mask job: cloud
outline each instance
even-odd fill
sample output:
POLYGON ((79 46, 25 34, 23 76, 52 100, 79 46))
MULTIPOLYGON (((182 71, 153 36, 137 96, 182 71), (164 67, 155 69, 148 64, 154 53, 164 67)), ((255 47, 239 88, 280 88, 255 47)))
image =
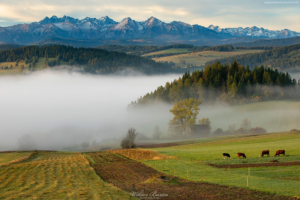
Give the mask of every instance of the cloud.
POLYGON ((171 2, 168 0, 157 0, 147 1, 133 0, 129 1, 115 0, 106 1, 90 0, 81 1, 77 0, 67 0, 63 1, 55 0, 51 1, 43 0, 2 0, 0 4, 0 18, 8 20, 10 22, 0 22, 0 26, 24 22, 38 21, 47 16, 57 15, 58 16, 68 15, 76 18, 93 17, 99 18, 106 15, 117 21, 121 21, 124 17, 130 17, 138 21, 143 21, 153 16, 167 22, 176 21, 181 21, 192 24, 197 24, 205 26, 212 24, 222 27, 238 27, 257 26, 275 30, 287 28, 296 31, 300 31, 300 27, 297 22, 300 20, 300 3, 296 4, 266 4, 263 0, 243 1, 231 0, 227 1, 217 0, 187 0, 183 1, 175 0, 171 2))

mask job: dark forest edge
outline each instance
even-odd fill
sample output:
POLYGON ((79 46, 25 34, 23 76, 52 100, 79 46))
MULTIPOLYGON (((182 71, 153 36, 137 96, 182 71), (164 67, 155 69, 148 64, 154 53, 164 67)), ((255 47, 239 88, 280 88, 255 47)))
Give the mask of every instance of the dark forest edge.
POLYGON ((13 44, 0 44, 0 51, 4 50, 8 50, 16 48, 21 47, 21 45, 13 44))
MULTIPOLYGON (((115 51, 127 53, 133 55, 142 55, 149 54, 149 53, 161 51, 174 48, 184 48, 191 52, 212 51, 227 52, 239 49, 259 49, 268 50, 276 48, 272 46, 268 47, 259 46, 255 47, 235 47, 231 45, 208 46, 197 46, 186 44, 172 44, 174 45, 158 46, 141 46, 133 45, 129 46, 119 45, 109 45, 99 46, 98 48, 107 50, 108 51, 115 51)), ((174 55, 187 53, 185 52, 183 53, 169 53, 157 55, 150 56, 146 56, 149 58, 156 57, 160 57, 174 55)))
POLYGON ((39 58, 46 58, 46 67, 49 67, 62 65, 66 65, 82 67, 85 72, 96 74, 107 74, 128 69, 130 69, 147 74, 181 73, 184 73, 185 69, 175 67, 175 63, 163 62, 156 62, 153 60, 134 55, 127 55, 129 54, 113 51, 107 51, 103 49, 89 48, 75 48, 70 46, 56 45, 51 45, 47 46, 29 46, 6 50, 0 52, 0 62, 16 62, 16 67, 19 61, 25 61, 26 64, 30 64, 30 69, 34 70, 39 58))
MULTIPOLYGON (((271 50, 267 50, 263 52, 241 55, 220 59, 218 61, 223 64, 224 63, 231 63, 235 61, 235 60, 242 65, 248 65, 252 68, 258 65, 258 66, 263 65, 271 68, 275 68, 279 70, 292 70, 299 69, 300 63, 300 44, 296 44, 298 45, 293 45, 281 47, 277 47, 271 50)), ((209 61, 208 64, 212 64, 216 62, 216 60, 212 60, 214 61, 209 61)))
POLYGON ((280 72, 276 69, 266 68, 263 66, 255 68, 251 70, 249 66, 245 67, 239 64, 235 60, 231 65, 227 64, 222 64, 218 61, 210 65, 207 65, 204 70, 198 70, 191 73, 187 72, 180 78, 170 83, 168 82, 163 86, 158 87, 154 92, 148 93, 130 104, 133 107, 144 105, 158 101, 170 103, 175 103, 185 99, 194 98, 201 100, 205 104, 223 103, 234 104, 240 104, 268 100, 279 100, 290 99, 297 100, 300 96, 300 87, 296 80, 291 78, 290 74, 280 72))

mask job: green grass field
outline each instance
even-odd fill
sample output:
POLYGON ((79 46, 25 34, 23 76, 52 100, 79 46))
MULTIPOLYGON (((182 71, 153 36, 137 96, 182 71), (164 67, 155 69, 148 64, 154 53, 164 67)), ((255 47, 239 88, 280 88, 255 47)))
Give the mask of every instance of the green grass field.
POLYGON ((10 163, 8 162, 15 160, 16 160, 23 157, 27 156, 32 152, 13 152, 9 153, 0 153, 0 164, 10 163))
MULTIPOLYGON (((173 61, 178 66, 183 67, 187 64, 191 64, 199 66, 203 65, 207 62, 213 60, 238 55, 252 53, 258 53, 264 51, 262 50, 234 50, 236 51, 228 52, 208 51, 199 52, 193 53, 189 53, 171 56, 162 57, 158 58, 153 58, 153 60, 158 61, 169 61, 167 62, 173 61), (182 64, 182 61, 185 61, 185 64, 182 64)), ((157 53, 155 52, 154 52, 152 53, 157 53)))
POLYGON ((0 199, 130 199, 132 198, 129 193, 123 191, 101 180, 90 166, 88 161, 85 156, 79 153, 46 152, 39 152, 37 155, 21 163, 0 167, 0 199))
POLYGON ((192 52, 187 49, 189 48, 172 48, 164 50, 160 51, 152 52, 151 53, 142 55, 143 56, 151 56, 165 54, 172 54, 176 53, 180 54, 188 53, 192 52))
POLYGON ((243 164, 257 163, 267 163, 271 159, 276 159, 280 162, 291 161, 300 161, 300 132, 295 133, 280 133, 246 137, 238 137, 234 138, 226 137, 222 140, 218 138, 208 140, 198 141, 197 143, 177 146, 152 149, 164 154, 179 157, 174 160, 155 161, 151 160, 142 162, 148 165, 173 176, 175 171, 175 175, 187 179, 197 181, 202 181, 207 182, 247 188, 247 175, 248 177, 248 188, 267 192, 274 194, 290 196, 296 196, 300 197, 300 166, 261 167, 245 168, 217 168, 207 165, 207 163, 222 164, 243 164), (280 149, 286 149, 286 157, 274 157, 275 151, 280 149), (262 150, 270 150, 270 157, 266 158, 260 158, 259 155, 262 150), (241 152, 246 153, 247 159, 236 159, 236 152, 241 152), (231 153, 232 159, 223 160, 222 153, 231 153))

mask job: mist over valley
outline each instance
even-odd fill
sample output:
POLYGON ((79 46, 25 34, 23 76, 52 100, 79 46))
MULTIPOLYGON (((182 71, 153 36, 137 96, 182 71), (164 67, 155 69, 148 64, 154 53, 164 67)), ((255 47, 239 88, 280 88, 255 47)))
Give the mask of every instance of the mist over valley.
POLYGON ((211 200, 285 200, 300 199, 299 181, 300 173, 300 14, 298 1, 243 1, 197 0, 175 1, 165 0, 139 1, 49 0, 5 0, 0 3, 0 199, 58 199, 105 199, 110 200, 141 199, 176 200, 204 199, 211 200))
MULTIPOLYGON (((46 69, 42 71, 33 72, 26 75, 2 76, 0 82, 1 97, 0 102, 1 111, 0 116, 1 125, 0 130, 2 138, 0 146, 1 150, 40 149, 57 150, 74 147, 81 148, 80 144, 87 141, 90 145, 100 142, 104 139, 120 139, 125 133, 128 128, 134 127, 140 133, 151 139, 156 125, 158 126, 163 134, 163 138, 167 139, 169 134, 168 124, 173 115, 169 112, 173 105, 159 101, 140 108, 129 108, 128 104, 147 93, 154 90, 159 86, 178 78, 181 74, 174 74, 154 76, 148 76, 131 71, 128 75, 121 74, 104 76, 84 74, 75 71, 46 69)), ((211 133, 220 128, 226 131, 230 125, 236 124, 237 130, 245 116, 252 121, 252 127, 260 126, 271 132, 285 131, 295 128, 300 128, 299 121, 299 115, 300 103, 291 101, 268 101, 235 106, 230 106, 225 104, 201 105, 198 119, 209 118, 211 122, 211 133)))

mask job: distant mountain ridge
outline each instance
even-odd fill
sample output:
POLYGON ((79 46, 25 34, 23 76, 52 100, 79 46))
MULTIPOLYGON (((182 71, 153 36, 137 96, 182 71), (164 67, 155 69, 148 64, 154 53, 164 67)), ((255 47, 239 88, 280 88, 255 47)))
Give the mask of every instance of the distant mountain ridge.
POLYGON ((230 44, 237 47, 260 47, 281 46, 285 46, 297 44, 300 44, 300 36, 296 37, 280 39, 261 39, 250 42, 236 43, 230 44))
POLYGON ((176 43, 176 41, 189 41, 190 43, 194 41, 211 41, 216 40, 221 43, 225 40, 231 39, 237 37, 241 37, 249 38, 253 37, 262 38, 286 38, 300 35, 299 33, 285 29, 281 31, 270 31, 266 29, 254 27, 250 28, 231 28, 221 29, 217 26, 212 26, 206 27, 198 25, 191 25, 183 22, 177 21, 166 23, 154 17, 151 17, 145 21, 139 22, 128 17, 119 22, 117 22, 107 16, 99 18, 100 19, 87 17, 81 20, 66 16, 59 18, 55 16, 50 17, 52 18, 46 17, 41 21, 28 24, 22 24, 6 27, 0 27, 0 42, 6 43, 23 44, 33 44, 51 38, 55 38, 82 40, 99 40, 108 39, 112 40, 135 39, 152 39, 164 41, 168 40, 176 43))
POLYGON ((255 26, 251 27, 241 28, 243 27, 233 28, 221 28, 218 26, 211 25, 206 28, 208 28, 215 31, 219 33, 225 33, 230 34, 234 36, 244 37, 245 36, 252 37, 256 37, 275 38, 288 38, 293 37, 300 36, 300 33, 286 29, 280 30, 270 30, 262 28, 259 28, 255 26))

